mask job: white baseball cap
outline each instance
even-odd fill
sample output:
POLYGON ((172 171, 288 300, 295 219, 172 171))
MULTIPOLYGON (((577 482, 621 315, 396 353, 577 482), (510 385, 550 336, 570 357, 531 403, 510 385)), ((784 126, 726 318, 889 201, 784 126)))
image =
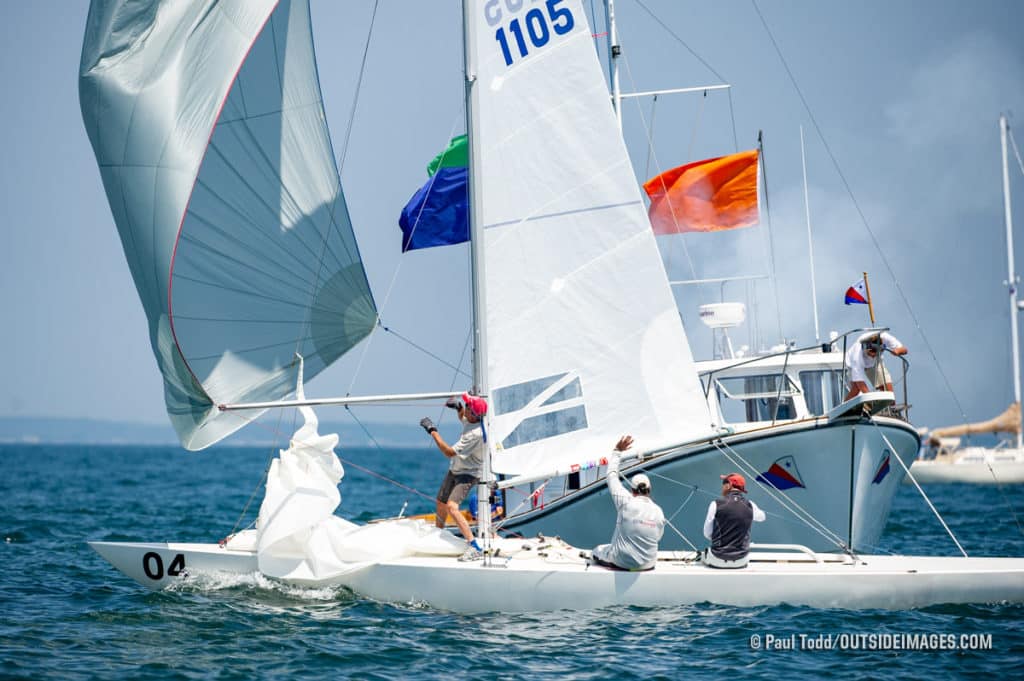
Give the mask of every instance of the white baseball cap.
POLYGON ((639 473, 630 478, 630 483, 633 490, 636 491, 645 486, 649 493, 651 489, 651 482, 647 475, 639 473))

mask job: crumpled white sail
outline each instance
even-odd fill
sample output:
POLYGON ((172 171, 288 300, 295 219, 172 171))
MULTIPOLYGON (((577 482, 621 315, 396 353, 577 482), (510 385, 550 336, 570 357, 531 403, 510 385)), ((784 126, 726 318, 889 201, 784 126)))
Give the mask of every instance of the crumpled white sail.
POLYGON ((533 472, 607 453, 621 435, 631 433, 641 448, 678 443, 710 433, 711 421, 686 337, 622 137, 618 129, 584 10, 579 0, 554 0, 544 3, 473 3, 473 57, 478 77, 474 99, 480 128, 473 142, 485 234, 487 370, 493 410, 490 436, 497 447, 493 469, 507 473, 533 472))
POLYGON ((354 238, 326 126, 316 69, 306 0, 92 0, 83 47, 79 81, 81 109, 128 263, 149 322, 151 343, 164 378, 167 412, 184 446, 196 450, 224 438, 254 416, 219 412, 217 404, 278 399, 289 393, 296 380, 294 353, 305 356, 307 379, 322 370, 370 332, 377 316, 354 238))
MULTIPOLYGON (((361 526, 333 515, 341 500, 338 485, 344 476, 344 469, 334 450, 340 440, 337 434, 319 435, 318 420, 312 408, 304 407, 299 409, 305 421, 293 436, 288 449, 280 451, 279 458, 273 460, 268 473, 265 496, 258 514, 256 547, 259 571, 266 576, 312 583, 333 578, 372 563, 412 555, 457 555, 465 549, 465 542, 421 520, 396 520, 361 526)), ((305 399, 301 375, 296 390, 297 399, 305 399)))

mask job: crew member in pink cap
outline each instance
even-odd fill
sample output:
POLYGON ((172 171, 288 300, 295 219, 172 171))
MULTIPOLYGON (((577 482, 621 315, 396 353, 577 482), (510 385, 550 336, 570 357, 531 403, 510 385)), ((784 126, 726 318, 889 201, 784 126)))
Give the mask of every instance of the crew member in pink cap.
POLYGON ((459 511, 459 505, 467 496, 471 488, 479 483, 483 465, 484 447, 481 419, 488 409, 485 399, 464 393, 461 400, 452 396, 445 405, 457 411, 463 430, 460 439, 453 445, 447 444, 430 418, 423 418, 419 423, 432 438, 438 448, 450 461, 449 468, 436 496, 435 524, 439 528, 445 527, 449 514, 454 520, 469 546, 460 560, 474 560, 482 557, 481 547, 475 539, 464 516, 459 511))
POLYGON ((752 521, 760 522, 766 520, 766 514, 756 504, 745 497, 746 490, 744 477, 737 472, 719 476, 722 481, 722 496, 713 500, 709 505, 703 529, 704 536, 711 541, 711 547, 703 551, 702 560, 711 567, 731 569, 746 567, 748 560, 752 521))

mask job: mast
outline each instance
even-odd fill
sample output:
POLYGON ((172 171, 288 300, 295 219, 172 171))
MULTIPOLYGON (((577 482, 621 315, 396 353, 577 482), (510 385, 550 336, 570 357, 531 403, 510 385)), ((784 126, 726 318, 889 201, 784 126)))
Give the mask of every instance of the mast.
POLYGON ((609 75, 613 106, 615 112, 619 130, 622 131, 622 117, 621 104, 622 98, 619 81, 618 64, 618 59, 621 54, 621 48, 618 42, 614 11, 614 0, 605 0, 608 47, 609 75))
MULTIPOLYGON (((487 372, 486 332, 485 319, 486 312, 484 244, 484 234, 480 185, 477 180, 480 164, 478 144, 479 120, 479 91, 474 57, 476 44, 476 17, 472 14, 475 3, 470 0, 463 0, 463 24, 466 116, 468 145, 468 172, 470 251, 473 343, 472 364, 474 393, 489 400, 489 386, 487 372)), ((481 415, 480 422, 484 437, 484 449, 483 464, 478 492, 478 535, 485 549, 489 547, 491 518, 490 511, 491 449, 486 427, 487 415, 481 415)))
MULTIPOLYGON (((1015 273, 1013 239, 1011 204, 1008 167, 1007 140, 1009 132, 1008 122, 1005 114, 1000 114, 1000 124, 1002 155, 1003 189, 1008 268, 1008 276, 1007 283, 1010 295, 1010 309, 1014 396, 1015 402, 1021 403, 1021 388, 1019 350, 1017 277, 1015 273)), ((1016 437, 1016 445, 1019 451, 1022 447, 1022 434, 1019 428, 1016 437)))
POLYGON ((815 276, 813 254, 813 246, 810 215, 804 144, 804 138, 802 124, 800 128, 801 152, 801 156, 803 175, 803 182, 805 205, 805 211, 809 252, 810 276, 815 337, 815 342, 819 344, 820 340, 819 322, 816 295, 815 276))

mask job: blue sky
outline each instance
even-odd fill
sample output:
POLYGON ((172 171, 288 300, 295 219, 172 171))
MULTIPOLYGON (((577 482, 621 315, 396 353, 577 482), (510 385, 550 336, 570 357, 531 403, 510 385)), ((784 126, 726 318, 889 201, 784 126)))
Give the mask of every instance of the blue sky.
MULTIPOLYGON (((718 84, 724 77, 733 94, 690 95, 660 98, 652 117, 651 100, 627 103, 625 131, 639 179, 681 163, 752 147, 763 129, 780 305, 766 284, 757 292, 761 336, 774 343, 779 333, 805 346, 814 343, 800 161, 799 125, 805 130, 819 308, 823 333, 867 325, 866 309, 842 306, 842 292, 867 270, 879 319, 910 347, 912 416, 916 424, 934 426, 958 420, 961 408, 971 420, 994 416, 1011 400, 1011 387, 998 114, 1019 112, 1024 129, 1024 5, 1013 0, 864 2, 762 0, 758 6, 890 267, 877 250, 750 1, 696 2, 618 0, 625 91, 718 84), (648 8, 712 68, 713 73, 651 17, 648 8), (649 156, 644 126, 653 120, 654 153, 649 156)), ((143 318, 79 113, 77 75, 87 2, 0 2, 5 38, 0 45, 0 128, 5 156, 0 172, 5 207, 0 250, 0 301, 4 322, 0 350, 6 365, 0 390, 0 416, 45 416, 164 422, 162 388, 143 318)), ((468 328, 465 251, 459 247, 399 255, 398 211, 425 178, 425 164, 454 133, 462 132, 460 10, 456 1, 417 3, 382 0, 341 173, 350 210, 384 322, 449 362, 459 362, 468 328)), ((311 0, 326 111, 338 154, 342 155, 372 2, 311 0)), ((448 367, 386 336, 325 372, 306 391, 315 395, 444 389, 462 384, 448 367)), ((700 277, 767 272, 763 226, 725 234, 660 238, 671 278, 688 278, 683 243, 700 277)), ((710 353, 710 333, 696 322, 697 304, 717 301, 719 287, 681 291, 680 308, 697 357, 710 353)), ((1024 177, 1012 167, 1013 200, 1024 225, 1024 177)), ((370 411, 366 417, 418 419, 419 413, 370 411)))

